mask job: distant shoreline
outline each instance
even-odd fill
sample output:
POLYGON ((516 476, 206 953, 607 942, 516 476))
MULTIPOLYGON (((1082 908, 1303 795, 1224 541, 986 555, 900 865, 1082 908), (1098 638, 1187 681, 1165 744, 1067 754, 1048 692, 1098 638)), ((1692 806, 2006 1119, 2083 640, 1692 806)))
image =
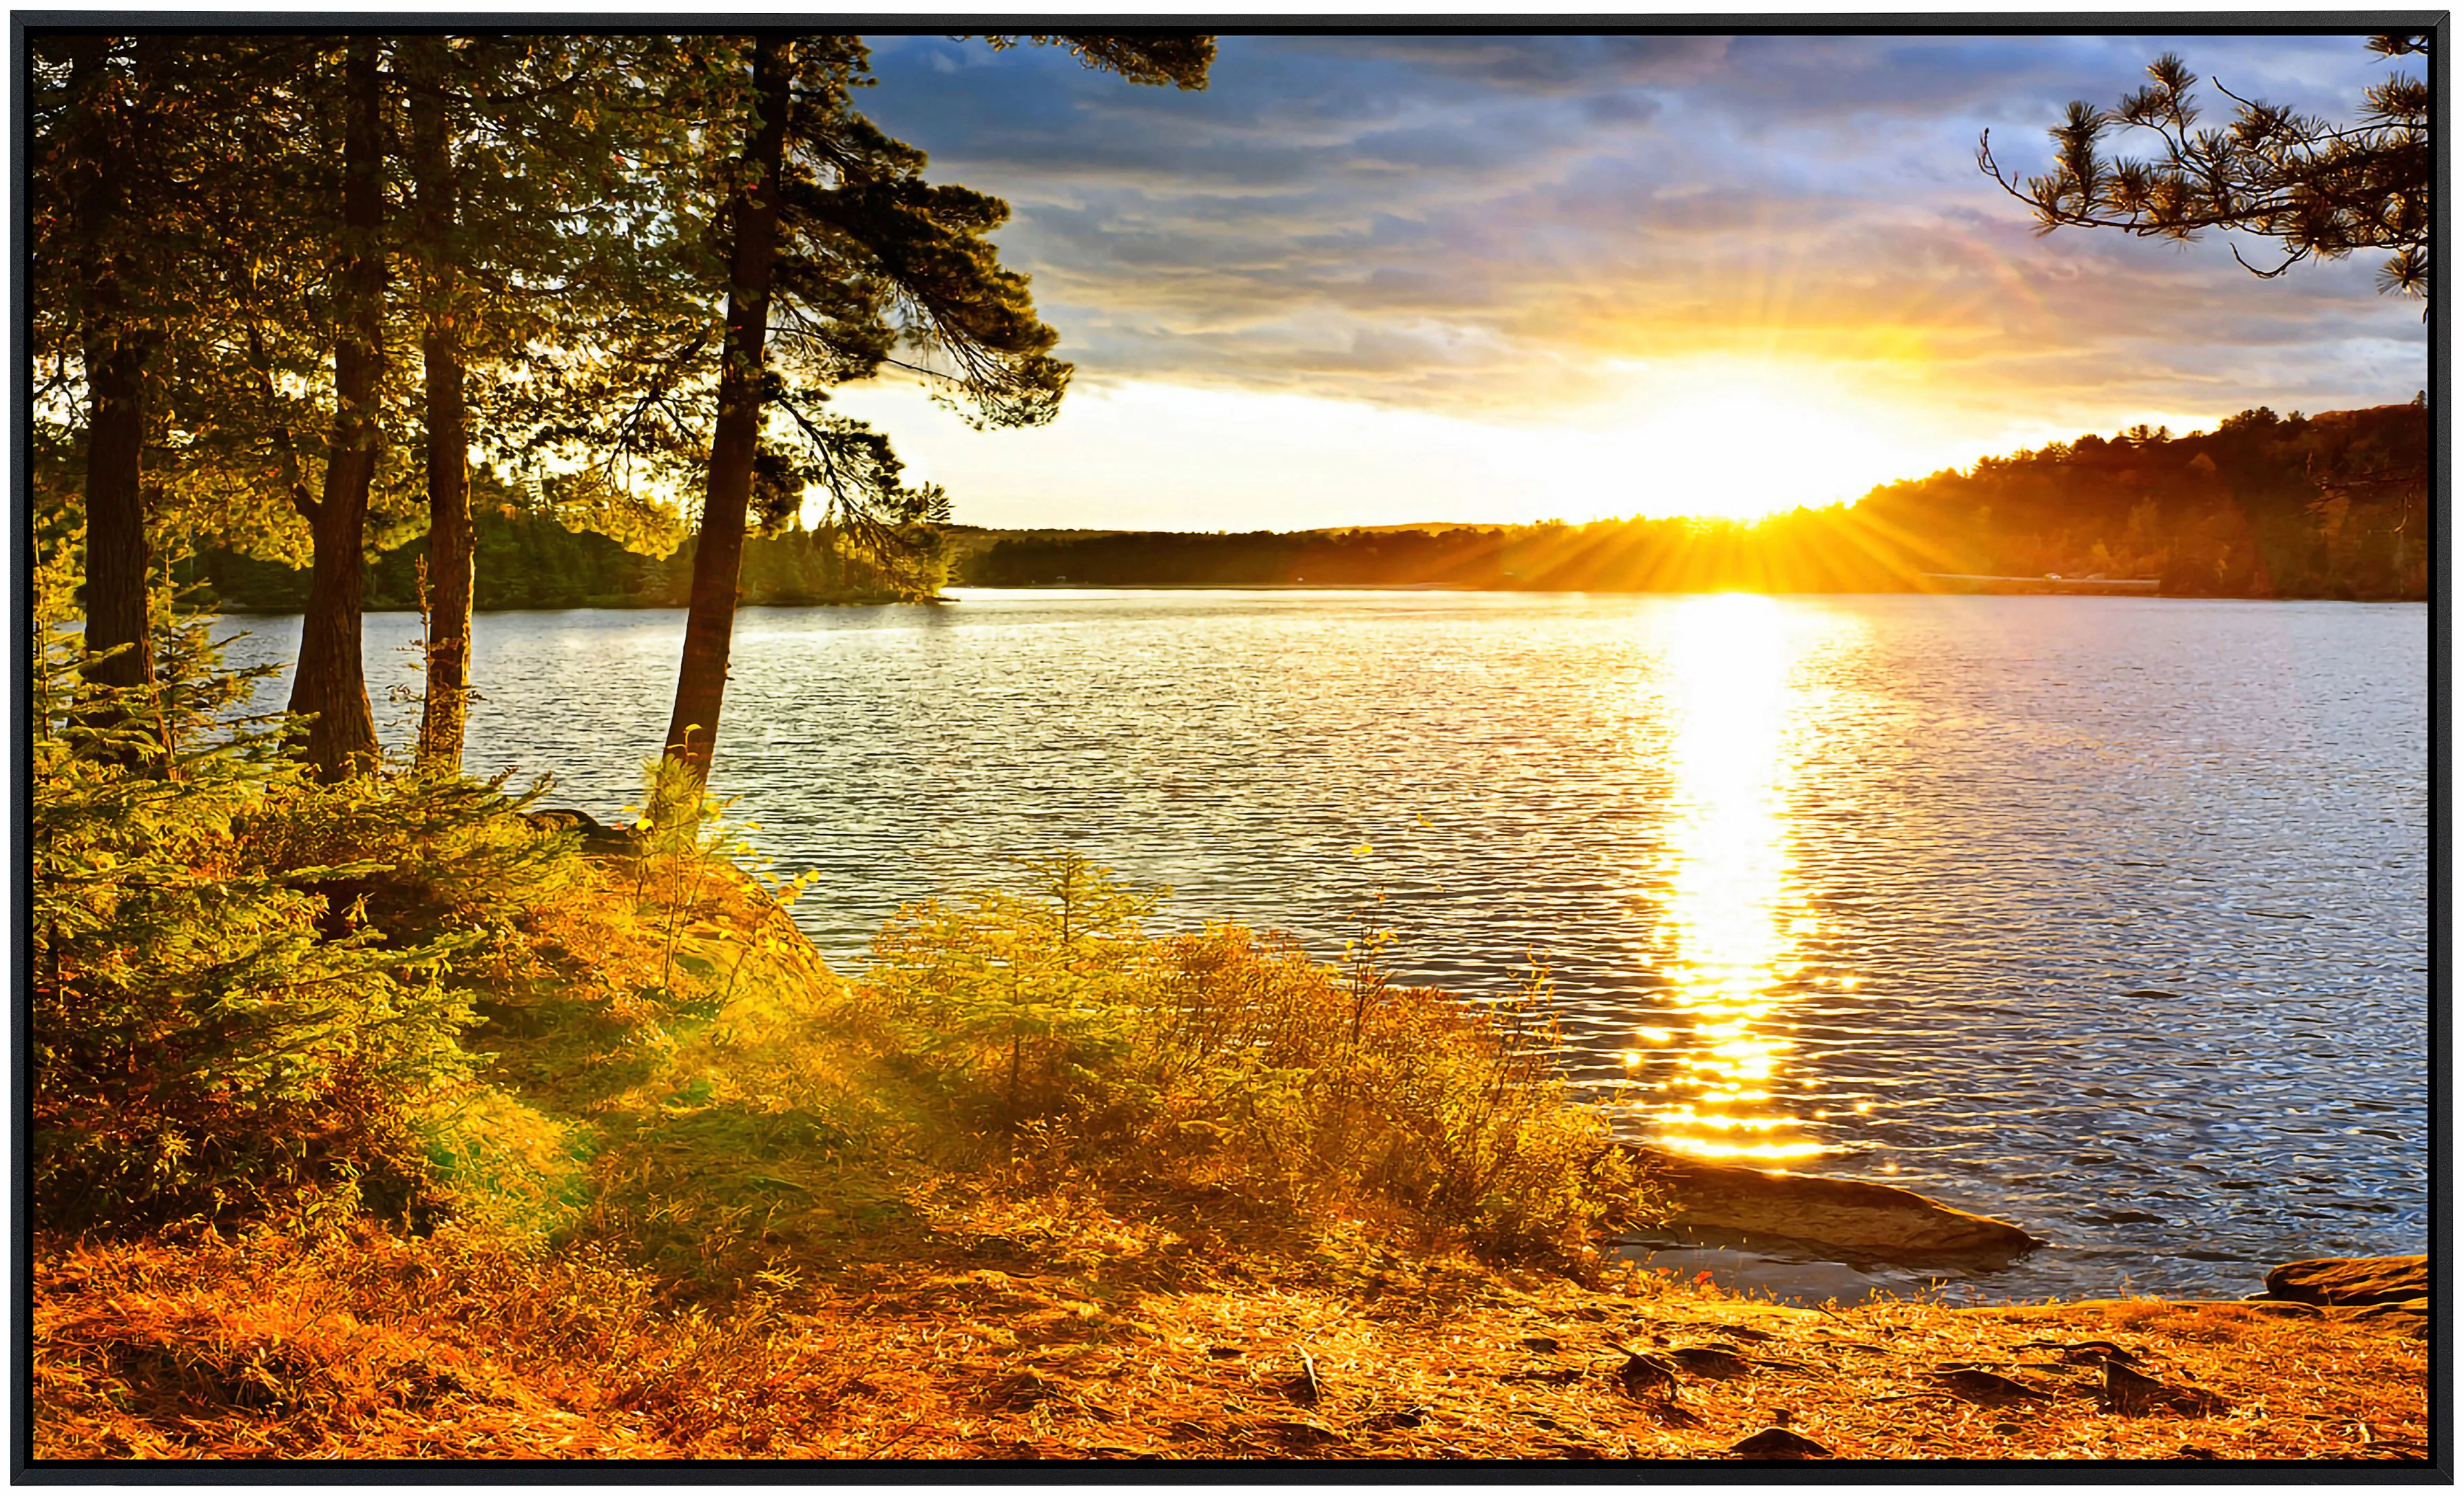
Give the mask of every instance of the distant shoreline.
POLYGON ((2161 596, 2162 578, 2133 578, 2116 579, 2100 576, 2073 578, 2051 573, 2041 577, 1925 573, 1925 581, 1958 584, 1938 589, 1960 593, 2112 595, 2161 596))
MULTIPOLYGON (((1440 583, 1085 583, 1062 582, 1001 585, 960 584, 952 591, 1133 593, 1162 592, 1427 593, 1503 596, 1674 597, 1720 595, 1752 589, 1620 589, 1463 587, 1440 583)), ((1980 577, 1941 579, 1988 584, 1873 591, 1788 591, 1754 593, 1773 597, 1906 597, 2051 596, 2139 598, 2173 602, 2332 602, 2361 605, 2425 604, 2421 598, 2257 597, 2224 594, 2177 594, 2161 592, 2152 584, 2135 582, 1980 577)), ((485 615, 593 611, 685 611, 682 604, 609 601, 524 607, 478 607, 473 613, 485 615)), ((821 608, 946 605, 960 601, 947 593, 927 599, 798 603, 740 603, 737 608, 821 608)), ((225 603, 203 609, 216 616, 239 618, 300 617, 299 608, 261 608, 225 603)), ((414 613, 409 608, 366 608, 363 617, 414 613)))
MULTIPOLYGON (((1742 588, 1627 589, 1465 587, 1444 583, 1079 583, 1063 581, 1001 585, 961 584, 961 590, 1159 591, 1405 591, 1484 593, 1518 595, 1683 596, 1754 590, 1742 588)), ((2011 594, 2074 592, 2083 595, 2160 596, 2158 579, 2065 579, 1942 575, 1927 580, 1965 583, 1991 584, 1832 593, 1771 592, 1758 595, 1955 595, 1969 593, 2003 592, 2011 594)))

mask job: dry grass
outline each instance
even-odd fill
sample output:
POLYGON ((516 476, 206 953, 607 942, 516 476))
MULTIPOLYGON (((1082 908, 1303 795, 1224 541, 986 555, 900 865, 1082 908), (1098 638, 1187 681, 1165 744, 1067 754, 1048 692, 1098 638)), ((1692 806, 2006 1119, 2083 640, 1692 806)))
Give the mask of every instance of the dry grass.
POLYGON ((1597 1110, 1572 1097, 1557 1072, 1558 1039, 1544 981, 1506 1001, 1481 1004, 1390 980, 1377 957, 1383 932, 1351 943, 1343 969, 1317 962, 1290 939, 1222 922, 1166 937, 1144 932, 1156 898, 1069 854, 1029 861, 1029 891, 909 905, 884 926, 848 1013, 916 1078, 938 1131, 999 1133, 1058 1171, 1242 1195, 1302 1219, 1411 1218, 1499 1259, 1581 1264, 1607 1223, 1646 1215, 1656 1202, 1597 1110))
POLYGON ((1720 1457, 1755 1430, 1781 1423, 1848 1460, 2421 1460, 2427 1456, 2427 1345, 2386 1330, 2242 1307, 2136 1303, 1967 1310, 1903 1302, 1824 1312, 1757 1303, 1636 1272, 1596 1288, 1342 1232, 1306 1240, 1213 1217, 1199 1201, 1119 1202, 1066 1190, 1038 1197, 925 1180, 899 1225, 833 1261, 810 1261, 715 1305, 679 1304, 672 1284, 600 1253, 526 1257, 450 1230, 417 1242, 383 1234, 37 1247, 34 1451, 38 1460, 196 1457, 1204 1458, 1680 1460, 1720 1457), (2115 1353, 2168 1388, 2204 1390, 2177 1407, 2117 1407, 2101 1394, 2100 1357, 2115 1353), (1667 1370, 1629 1375, 1633 1352, 1667 1370), (1973 1377, 2004 1376, 2031 1397, 1973 1377))
POLYGON ((847 1016, 847 995, 781 913, 742 879, 670 875, 678 922, 645 924, 621 863, 534 909, 526 936, 539 958, 483 1035, 503 1103, 466 1130, 465 1218, 420 1237, 367 1220, 222 1235, 191 1227, 129 1242, 39 1238, 33 1259, 33 1448, 35 1459, 608 1458, 1675 1460, 1723 1458, 1747 1436, 1779 1423, 1847 1460, 2423 1460, 2428 1346, 2375 1325, 2156 1302, 1967 1311, 1902 1302, 1830 1312, 1789 1309, 1625 1268, 1561 1274, 1485 1264, 1408 1212, 1356 1209, 1329 1216, 1203 1181, 1138 1182, 1008 1138, 936 1132, 935 1107, 847 1016), (2104 1396, 2105 1356, 2177 1391, 2170 1404, 2104 1396))

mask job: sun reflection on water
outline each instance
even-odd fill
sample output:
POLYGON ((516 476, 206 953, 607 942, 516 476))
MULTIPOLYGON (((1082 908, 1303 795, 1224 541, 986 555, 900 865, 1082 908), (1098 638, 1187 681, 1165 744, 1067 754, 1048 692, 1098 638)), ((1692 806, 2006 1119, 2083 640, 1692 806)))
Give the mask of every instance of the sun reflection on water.
POLYGON ((1670 724, 1671 808, 1662 908, 1654 923, 1651 956, 1667 986, 1661 995, 1673 1024, 1639 1027, 1624 1068, 1639 1083, 1651 1076, 1642 1106, 1665 1147, 1708 1156, 1780 1161, 1823 1153, 1809 1121, 1775 1104, 1771 1084, 1792 1050, 1774 1019, 1799 986, 1804 943, 1819 932, 1819 920, 1793 883, 1789 808, 1799 759, 1791 742, 1804 708, 1792 684, 1810 620, 1764 596, 1731 594, 1684 602, 1669 642, 1661 686, 1670 724))

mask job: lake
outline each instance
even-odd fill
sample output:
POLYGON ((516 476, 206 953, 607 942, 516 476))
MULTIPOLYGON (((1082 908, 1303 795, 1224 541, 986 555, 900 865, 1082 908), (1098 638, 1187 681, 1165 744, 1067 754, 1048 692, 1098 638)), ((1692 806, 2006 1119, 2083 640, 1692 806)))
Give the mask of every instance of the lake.
MULTIPOLYGON (((2426 606, 2044 597, 1651 597, 1414 592, 957 590, 947 605, 742 611, 715 774, 781 871, 818 870, 798 919, 844 970, 897 902, 1016 878, 1018 855, 1066 847, 1173 891, 1173 919, 1228 916, 1287 930, 1330 957, 1373 910, 1401 976, 1479 997, 1511 991, 1542 961, 1559 1001, 1571 1069, 1629 1134, 1705 1154, 1894 1182, 2018 1222, 2056 1243, 2006 1271, 1949 1284, 1953 1297, 2021 1299, 2123 1290, 2240 1297, 2271 1264, 2303 1256, 2422 1251, 2428 1240, 2429 631, 2426 606)), ((556 772, 559 803, 616 819, 668 720, 682 613, 598 610, 480 616, 468 767, 556 772)), ((411 615, 371 615, 366 659, 386 743, 412 737, 411 615)), ((248 619, 233 662, 289 658, 297 619, 248 619)))

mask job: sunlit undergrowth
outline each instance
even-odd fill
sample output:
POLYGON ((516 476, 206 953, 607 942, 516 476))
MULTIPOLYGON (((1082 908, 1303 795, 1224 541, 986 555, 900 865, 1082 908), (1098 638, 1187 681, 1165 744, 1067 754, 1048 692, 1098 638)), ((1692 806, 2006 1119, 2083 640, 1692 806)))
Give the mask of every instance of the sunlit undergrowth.
POLYGON ((1387 981, 1367 959, 1337 973, 1279 937, 1225 924, 1168 936, 1144 931, 1155 898, 1073 857, 1033 864, 1034 888, 913 907, 891 921, 861 984, 829 973, 784 912, 805 884, 767 880, 726 805, 654 759, 637 823, 621 836, 538 808, 543 792, 400 766, 319 783, 292 752, 293 720, 233 715, 253 681, 220 670, 202 621, 165 609, 159 687, 112 695, 84 679, 65 574, 39 576, 33 772, 33 1178, 37 1224, 69 1232, 373 1214, 415 1232, 453 1219, 535 1246, 609 1242, 693 1292, 731 1291, 780 1263, 932 1210, 915 1201, 1090 1189, 1173 1197, 1177 1208, 1309 1232, 1348 1221, 1509 1257, 1585 1262, 1598 1227, 1636 1204, 1630 1160, 1554 1082, 1544 995, 1479 1009, 1387 981))
POLYGON ((363 1210, 414 1230, 457 1216, 538 1243, 567 1228, 591 1202, 592 1128, 557 1106, 588 1087, 617 1091, 659 1068, 687 1031, 724 1004, 736 980, 781 957, 827 977, 759 880, 737 870, 695 815, 678 838, 653 834, 621 870, 565 822, 531 813, 543 792, 396 766, 332 784, 316 782, 288 747, 294 722, 236 714, 253 677, 220 671, 203 621, 180 618, 158 639, 159 687, 107 692, 82 677, 79 635, 64 624, 65 581, 38 575, 28 848, 32 873, 29 1146, 34 1223, 46 1229, 128 1231, 179 1223, 341 1221, 363 1210), (542 1078, 489 1041, 552 1032, 554 1095, 527 1083, 542 1078))
MULTIPOLYGON (((30 1157, 35 1221, 55 1227, 136 1226, 195 1214, 223 1219, 302 1205, 319 1194, 392 1210, 416 1209, 429 1185, 415 1133, 427 1110, 469 1085, 471 1067, 456 1039, 471 1019, 462 970, 486 939, 451 917, 454 891, 495 880, 504 869, 462 866, 473 836, 421 837, 437 819, 476 827, 512 813, 493 789, 413 780, 373 781, 345 792, 312 788, 271 733, 238 728, 170 735, 177 747, 161 757, 163 715, 77 686, 75 640, 50 634, 37 660, 29 848, 31 867, 30 1157), (367 838, 296 834, 357 808, 422 849, 419 879, 384 887, 417 891, 433 908, 381 929, 368 914, 380 849, 367 838)), ((191 695, 195 712, 231 698, 229 689, 191 695)))
POLYGON ((993 891, 906 908, 881 933, 852 1010, 954 1123, 1012 1137, 1021 1157, 1049 1174, 1203 1189, 1311 1220, 1368 1219, 1462 1238, 1493 1256, 1583 1261, 1602 1224, 1636 1209, 1635 1167, 1595 1111, 1573 1102, 1554 1074, 1556 1037, 1543 987, 1485 1008, 1388 980, 1371 957, 1341 970, 1315 961, 1287 938, 1222 922, 1166 936, 1144 932, 1157 899, 1071 854, 1032 861, 1030 893, 993 891))

